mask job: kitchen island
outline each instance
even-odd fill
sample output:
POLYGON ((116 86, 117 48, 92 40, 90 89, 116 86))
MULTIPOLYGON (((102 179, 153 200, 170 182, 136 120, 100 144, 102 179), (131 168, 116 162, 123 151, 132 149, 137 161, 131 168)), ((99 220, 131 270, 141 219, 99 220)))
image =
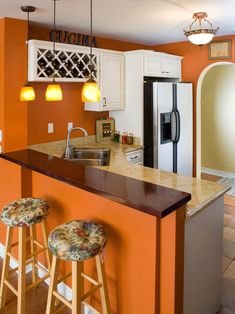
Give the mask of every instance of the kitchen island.
MULTIPOLYGON (((99 169, 79 165, 56 157, 31 150, 25 150, 1 155, 0 169, 2 174, 2 189, 5 193, 1 200, 6 202, 19 197, 31 196, 42 197, 49 201, 51 205, 51 212, 48 220, 49 230, 66 221, 73 219, 94 219, 102 223, 108 232, 108 244, 106 254, 106 269, 111 300, 112 312, 120 314, 151 314, 155 313, 168 314, 194 313, 194 302, 201 296, 191 294, 196 292, 190 288, 197 278, 202 255, 208 247, 208 241, 200 242, 200 234, 204 236, 205 225, 200 226, 202 219, 213 214, 212 224, 208 221, 212 229, 206 236, 213 247, 208 260, 214 255, 215 268, 222 267, 222 236, 221 232, 223 224, 223 194, 227 191, 223 186, 216 184, 211 184, 204 181, 178 176, 139 166, 128 165, 125 161, 122 147, 118 145, 113 150, 110 166, 99 169), (192 201, 189 193, 178 191, 180 187, 186 187, 192 191, 192 201), (198 265, 192 260, 196 253, 201 247, 201 251, 197 259, 198 265), (213 241, 217 241, 218 254, 214 252, 213 241), (200 232, 195 236, 195 227, 200 227, 200 232), (193 240, 196 248, 191 247, 193 240), (12 186, 12 179, 17 183, 12 186), (187 223, 193 224, 188 229, 187 223), (194 275, 190 274, 193 266, 194 275), (191 304, 191 313, 188 308, 191 304), (187 221, 185 226, 185 216, 187 221), (188 280, 192 282, 190 286, 188 280)), ((212 301, 209 297, 203 306, 205 314, 212 313, 212 301)), ((215 309, 219 306, 221 296, 215 295, 213 299, 215 309)), ((215 285, 222 277, 222 273, 212 278, 215 285)), ((87 271, 93 271, 93 265, 87 265, 87 271)), ((196 291, 199 286, 196 281, 196 291)), ((97 299, 93 303, 99 303, 97 299)))

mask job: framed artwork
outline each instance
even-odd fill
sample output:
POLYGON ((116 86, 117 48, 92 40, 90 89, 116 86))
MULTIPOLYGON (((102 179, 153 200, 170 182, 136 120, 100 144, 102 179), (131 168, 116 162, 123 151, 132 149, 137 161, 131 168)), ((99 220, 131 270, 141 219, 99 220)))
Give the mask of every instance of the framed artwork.
POLYGON ((214 41, 210 43, 208 47, 209 59, 231 59, 231 54, 232 44, 231 46, 232 41, 230 40, 222 40, 220 41, 214 41))

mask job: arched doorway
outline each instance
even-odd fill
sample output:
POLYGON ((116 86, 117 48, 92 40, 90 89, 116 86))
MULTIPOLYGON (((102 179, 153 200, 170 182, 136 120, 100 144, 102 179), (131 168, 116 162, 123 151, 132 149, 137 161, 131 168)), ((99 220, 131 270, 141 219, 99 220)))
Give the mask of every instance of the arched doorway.
POLYGON ((224 65, 234 65, 234 63, 228 62, 218 62, 210 65, 203 70, 198 80, 197 88, 196 103, 196 126, 197 134, 196 139, 197 137, 196 150, 196 175, 199 179, 201 175, 201 169, 202 161, 201 157, 202 151, 202 143, 201 139, 202 133, 202 123, 201 119, 202 107, 201 108, 202 102, 202 88, 203 82, 207 75, 209 71, 216 67, 224 65))

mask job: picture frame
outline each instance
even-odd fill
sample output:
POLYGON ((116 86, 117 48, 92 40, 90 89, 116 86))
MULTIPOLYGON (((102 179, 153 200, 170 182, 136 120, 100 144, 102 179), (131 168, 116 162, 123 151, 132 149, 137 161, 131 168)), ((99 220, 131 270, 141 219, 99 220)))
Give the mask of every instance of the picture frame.
POLYGON ((232 45, 232 40, 228 39, 230 40, 224 40, 214 41, 210 43, 209 42, 208 51, 208 57, 210 60, 221 59, 231 59, 232 45))

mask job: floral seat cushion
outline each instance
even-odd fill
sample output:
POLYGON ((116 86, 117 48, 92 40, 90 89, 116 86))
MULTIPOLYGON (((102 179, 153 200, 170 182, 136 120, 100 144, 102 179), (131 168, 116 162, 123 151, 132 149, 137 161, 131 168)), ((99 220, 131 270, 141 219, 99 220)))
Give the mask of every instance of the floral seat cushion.
POLYGON ((78 261, 82 261, 93 257, 102 252, 106 244, 106 236, 105 231, 101 225, 93 221, 80 220, 76 220, 64 224, 59 226, 50 233, 48 240, 48 245, 50 250, 52 254, 64 260, 78 261))
POLYGON ((2 211, 1 218, 2 222, 7 225, 11 227, 19 226, 17 227, 30 226, 39 223, 48 215, 49 206, 47 202, 41 199, 37 198, 22 198, 11 203, 5 206, 2 211))

